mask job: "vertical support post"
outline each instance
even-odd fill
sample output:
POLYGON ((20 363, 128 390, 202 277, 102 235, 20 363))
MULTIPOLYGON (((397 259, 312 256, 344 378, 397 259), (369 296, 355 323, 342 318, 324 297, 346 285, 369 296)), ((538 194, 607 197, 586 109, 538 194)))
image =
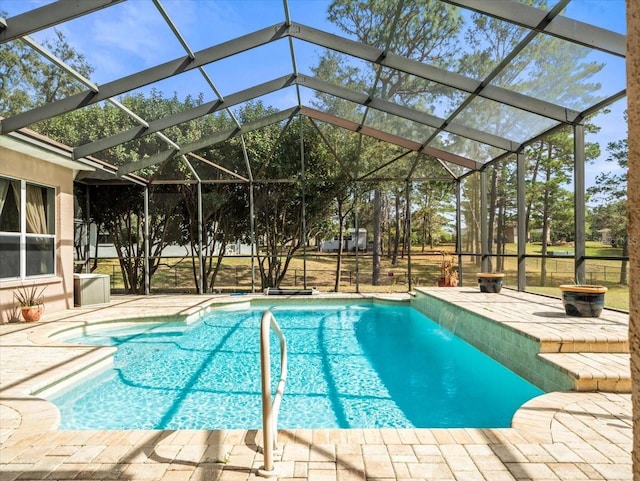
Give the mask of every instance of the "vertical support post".
POLYGON ((461 250, 461 234, 462 230, 461 225, 462 213, 461 209, 462 189, 462 185, 460 180, 456 179, 455 183, 456 207, 456 241, 455 246, 456 252, 458 256, 458 273, 459 285, 462 286, 463 284, 463 268, 461 250))
POLYGON ((276 437, 272 413, 273 409, 271 398, 271 370, 269 340, 269 328, 265 319, 267 311, 263 315, 263 320, 261 326, 261 336, 260 340, 261 350, 261 381, 262 403, 263 433, 263 447, 264 465, 258 473, 265 477, 270 477, 275 476, 273 453, 274 451, 274 441, 276 437), (266 330, 267 334, 262 333, 266 330))
POLYGON ((585 256, 586 252, 585 245, 586 232, 585 223, 585 132, 583 124, 574 125, 574 205, 575 237, 574 241, 575 247, 575 278, 577 283, 585 283, 585 256))
POLYGON ((480 178, 480 205, 481 247, 481 270, 484 272, 489 272, 490 270, 489 247, 488 242, 488 226, 487 222, 488 218, 487 199, 487 173, 484 169, 479 172, 480 178))
POLYGON ((199 271, 198 290, 200 294, 205 294, 204 281, 204 269, 203 246, 203 215, 202 192, 202 184, 200 180, 198 180, 197 187, 198 202, 197 206, 198 222, 198 258, 199 266, 198 273, 199 271))
MULTIPOLYGON (((25 279, 27 275, 26 250, 27 250, 26 239, 26 234, 27 230, 26 223, 26 215, 20 214, 20 250, 19 254, 20 260, 20 278, 25 279)), ((20 184, 21 195, 20 193, 20 213, 27 213, 26 188, 26 181, 21 179, 20 184)))
POLYGON ((525 157, 523 151, 517 152, 517 256, 517 287, 518 291, 524 291, 526 288, 526 249, 527 241, 526 218, 525 177, 525 157))
POLYGON ((412 290, 412 267, 411 244, 411 185, 408 178, 406 181, 405 191, 407 207, 406 211, 407 215, 406 225, 408 242, 407 260, 408 262, 407 266, 407 270, 408 282, 407 283, 409 292, 412 290))
POLYGON ((253 181, 249 181, 249 186, 250 222, 251 250, 251 293, 255 292, 255 256, 257 249, 256 249, 255 226, 254 198, 254 185, 253 181))
POLYGON ((303 251, 303 285, 304 289, 307 289, 307 257, 306 246, 307 242, 306 235, 306 183, 305 166, 304 143, 304 139, 303 128, 304 128, 302 115, 299 116, 300 132, 300 153, 301 159, 302 195, 302 207, 301 211, 302 219, 302 239, 301 239, 303 251))
MULTIPOLYGON (((89 186, 88 183, 85 187, 86 200, 85 205, 85 238, 85 253, 86 257, 85 262, 85 273, 90 273, 90 258, 91 260, 90 251, 91 244, 90 233, 90 193, 89 186)), ((96 239, 96 244, 98 243, 98 239, 96 239)))
POLYGON ((354 214, 355 236, 355 263, 356 285, 356 293, 360 293, 360 288, 359 279, 360 281, 359 272, 359 251, 358 247, 359 231, 359 226, 358 203, 358 193, 356 189, 354 204, 354 214))
POLYGON ((144 193, 144 264, 144 291, 145 295, 150 295, 150 279, 149 256, 150 252, 149 239, 149 186, 145 184, 144 193))
POLYGON ((255 256, 257 251, 256 247, 255 228, 254 194, 254 181, 251 166, 250 164, 246 147, 246 143, 243 135, 240 136, 243 151, 243 155, 249 179, 249 204, 250 210, 249 214, 250 218, 251 254, 251 293, 255 292, 255 256))

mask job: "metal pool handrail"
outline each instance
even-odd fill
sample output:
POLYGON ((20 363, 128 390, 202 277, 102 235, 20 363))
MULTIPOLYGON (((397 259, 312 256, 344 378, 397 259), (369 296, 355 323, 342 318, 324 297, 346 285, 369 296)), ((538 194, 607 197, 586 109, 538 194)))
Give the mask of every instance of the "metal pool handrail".
POLYGON ((260 337, 261 359, 262 398, 263 430, 263 444, 264 466, 257 471, 259 475, 265 477, 272 477, 277 475, 274 466, 273 456, 277 446, 277 419, 286 381, 287 371, 287 353, 286 340, 275 318, 270 310, 266 310, 262 316, 260 337), (280 378, 273 401, 271 399, 271 373, 270 350, 270 329, 274 330, 280 341, 280 378))

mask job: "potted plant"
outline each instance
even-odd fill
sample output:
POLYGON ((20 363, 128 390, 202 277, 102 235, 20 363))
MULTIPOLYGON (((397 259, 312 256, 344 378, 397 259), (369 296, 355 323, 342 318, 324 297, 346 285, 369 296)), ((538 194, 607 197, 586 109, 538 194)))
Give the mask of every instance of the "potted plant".
POLYGON ((458 274, 457 270, 453 264, 453 260, 452 256, 443 252, 440 270, 441 268, 441 276, 439 280, 437 285, 440 287, 454 287, 458 285, 458 274))
POLYGON ((504 273, 499 273, 481 272, 477 274, 478 284, 481 292, 490 293, 500 293, 503 283, 504 273))
POLYGON ((605 293, 609 290, 605 286, 597 285, 566 284, 558 286, 562 293, 562 299, 566 314, 570 316, 587 317, 599 317, 604 306, 605 293))
POLYGON ((14 297, 17 303, 20 308, 23 319, 27 322, 34 322, 39 320, 44 310, 44 296, 43 294, 46 286, 39 289, 34 285, 28 287, 24 286, 14 292, 14 297))

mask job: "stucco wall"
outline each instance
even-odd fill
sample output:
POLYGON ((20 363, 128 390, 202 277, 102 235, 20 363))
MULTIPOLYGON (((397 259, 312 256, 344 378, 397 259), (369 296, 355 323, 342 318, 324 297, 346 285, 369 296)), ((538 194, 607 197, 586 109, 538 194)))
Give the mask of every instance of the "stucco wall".
POLYGON ((634 481, 640 481, 640 279, 638 275, 640 271, 640 2, 627 0, 627 83, 629 156, 628 161, 629 169, 628 184, 629 220, 628 229, 630 252, 630 316, 629 335, 631 358, 633 421, 634 440, 633 445, 633 471, 634 481))
POLYGON ((68 309, 73 307, 73 238, 74 234, 73 217, 73 170, 15 151, 0 147, 0 174, 15 178, 43 184, 56 189, 56 276, 24 281, 0 281, 0 322, 7 322, 15 304, 13 294, 14 290, 24 284, 30 286, 34 284, 38 286, 46 285, 45 296, 45 313, 68 309))

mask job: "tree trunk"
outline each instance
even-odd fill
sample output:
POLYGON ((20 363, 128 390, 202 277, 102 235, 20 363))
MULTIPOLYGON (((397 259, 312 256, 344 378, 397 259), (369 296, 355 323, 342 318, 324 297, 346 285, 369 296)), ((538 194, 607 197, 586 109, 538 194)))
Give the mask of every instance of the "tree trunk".
MULTIPOLYGON (((622 259, 621 264, 621 269, 619 283, 622 285, 628 285, 628 269, 627 267, 628 261, 622 259)), ((629 257, 629 247, 628 236, 629 235, 625 236, 622 248, 622 257, 629 257)))
POLYGON ((397 191, 395 194, 395 232, 393 252, 392 260, 391 264, 395 266, 398 264, 399 243, 400 239, 400 213, 401 207, 400 200, 400 196, 397 191))
MULTIPOLYGON (((496 249, 496 253, 500 255, 504 255, 505 253, 504 247, 505 233, 505 222, 504 217, 505 215, 504 196, 500 196, 501 201, 499 199, 498 205, 496 249)), ((496 259, 496 270, 499 272, 504 270, 504 257, 498 256, 496 259)))
MULTIPOLYGON (((98 253, 99 239, 101 231, 100 228, 100 224, 96 223, 96 235, 95 246, 93 264, 91 268, 90 267, 90 272, 94 272, 97 269, 98 265, 98 253)), ((90 255, 90 250, 89 253, 90 255)))
POLYGON ((334 286, 334 292, 339 292, 340 288, 340 283, 342 262, 343 248, 344 226, 343 204, 342 200, 337 200, 337 209, 339 224, 339 235, 338 250, 336 264, 336 272, 334 286))
MULTIPOLYGON (((550 207, 549 202, 549 192, 548 188, 545 188, 543 199, 543 210, 542 247, 541 252, 542 256, 541 261, 541 286, 544 287, 548 284, 546 282, 547 268, 546 270, 547 239, 550 237, 549 232, 550 227, 549 222, 549 211, 550 207)), ((551 174, 550 169, 546 169, 546 183, 550 182, 551 174)))
MULTIPOLYGON (((495 239, 494 235, 496 228, 495 221, 497 206, 498 173, 498 168, 494 165, 492 170, 491 183, 489 198, 488 215, 489 213, 488 226, 488 253, 493 255, 494 251, 495 239)), ((493 258, 489 255, 488 262, 488 266, 490 273, 493 269, 493 258)))
MULTIPOLYGON (((533 194, 535 193, 535 187, 537 182, 537 178, 540 166, 541 158, 541 154, 536 156, 534 166, 532 172, 531 181, 529 187, 530 192, 533 194)), ((525 231, 529 236, 530 232, 530 224, 531 212, 533 205, 533 196, 531 195, 525 209, 525 231)), ((544 146, 544 140, 540 140, 540 153, 544 146)))

